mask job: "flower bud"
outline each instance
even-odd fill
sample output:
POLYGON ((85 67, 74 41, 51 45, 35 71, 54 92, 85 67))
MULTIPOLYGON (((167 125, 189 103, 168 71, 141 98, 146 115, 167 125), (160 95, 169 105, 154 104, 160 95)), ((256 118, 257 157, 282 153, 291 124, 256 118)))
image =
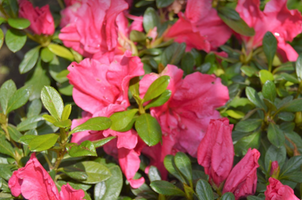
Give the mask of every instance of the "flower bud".
POLYGON ((280 168, 278 164, 278 161, 274 161, 271 163, 270 176, 274 178, 278 178, 280 172, 280 168))

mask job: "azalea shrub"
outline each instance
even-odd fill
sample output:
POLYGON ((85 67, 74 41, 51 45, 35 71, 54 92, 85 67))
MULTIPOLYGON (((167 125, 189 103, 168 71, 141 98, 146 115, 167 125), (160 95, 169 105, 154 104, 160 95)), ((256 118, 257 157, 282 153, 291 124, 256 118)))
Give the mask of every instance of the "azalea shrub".
POLYGON ((302 2, 298 0, 106 0, 58 0, 49 5, 43 2, 24 0, 0 0, 0 49, 4 45, 13 53, 21 52, 22 60, 19 66, 19 72, 27 77, 22 87, 18 88, 13 80, 6 80, 0 87, 0 199, 59 200, 127 200, 131 199, 170 200, 182 199, 195 200, 240 200, 296 200, 302 198, 302 33, 302 2))

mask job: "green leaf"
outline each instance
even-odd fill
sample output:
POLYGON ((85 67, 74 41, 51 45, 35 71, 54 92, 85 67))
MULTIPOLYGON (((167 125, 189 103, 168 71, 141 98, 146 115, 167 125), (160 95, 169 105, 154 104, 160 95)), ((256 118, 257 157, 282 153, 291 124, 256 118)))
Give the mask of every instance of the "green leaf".
POLYGON ((157 180, 161 180, 161 176, 160 173, 156 167, 152 166, 150 166, 148 174, 149 180, 152 182, 157 180))
POLYGON ((184 43, 173 43, 173 44, 167 47, 164 51, 161 56, 161 61, 164 67, 165 66, 168 64, 170 64, 177 65, 179 63, 185 52, 186 46, 186 44, 184 43))
POLYGON ((149 103, 148 104, 145 108, 146 109, 148 109, 152 107, 157 107, 162 105, 168 101, 171 95, 171 91, 169 90, 165 90, 161 95, 154 99, 149 103))
POLYGON ((23 136, 17 129, 17 128, 11 125, 10 124, 7 128, 10 136, 12 140, 13 140, 17 142, 18 142, 21 137, 23 136))
POLYGON ((87 121, 82 124, 78 126, 73 129, 72 130, 69 134, 73 134, 73 133, 85 131, 90 130, 97 131, 104 130, 108 129, 111 125, 111 120, 109 118, 105 117, 94 117, 96 118, 91 118, 87 120, 87 121))
POLYGON ((61 128, 70 128, 72 123, 71 124, 71 120, 69 119, 65 119, 67 120, 57 121, 56 121, 52 124, 55 126, 61 128))
POLYGON ((169 196, 185 196, 185 193, 176 186, 173 184, 169 182, 165 181, 152 181, 150 185, 153 190, 158 193, 161 194, 169 196))
POLYGON ((250 36, 254 36, 255 34, 255 30, 247 25, 244 20, 242 20, 237 12, 237 11, 232 8, 224 6, 225 7, 219 7, 218 12, 219 17, 233 30, 241 35, 250 36))
POLYGON ((28 145, 30 141, 34 139, 34 138, 38 136, 36 135, 24 135, 21 137, 20 138, 18 142, 23 144, 28 145))
POLYGON ((279 80, 280 78, 285 80, 289 82, 298 84, 299 83, 298 79, 294 76, 288 73, 281 73, 278 78, 279 80))
POLYGON ((88 176, 86 172, 81 168, 79 168, 71 166, 72 167, 64 167, 62 170, 63 174, 64 173, 71 178, 78 181, 83 181, 87 180, 88 176))
POLYGON ((41 99, 44 106, 52 116, 58 120, 61 119, 62 114, 63 110, 63 101, 60 95, 53 87, 49 86, 44 86, 44 87, 41 92, 41 99))
POLYGON ((276 89, 275 85, 272 81, 268 80, 268 82, 267 80, 263 86, 262 91, 262 93, 264 97, 265 98, 271 101, 272 102, 274 102, 276 97, 276 89))
POLYGON ((1 28, 0 31, 0 50, 2 46, 4 41, 4 34, 1 28))
POLYGON ((174 158, 175 157, 171 155, 167 155, 164 159, 164 165, 166 169, 167 169, 169 173, 176 177, 179 181, 185 184, 186 182, 184 178, 177 169, 175 163, 174 158))
POLYGON ((27 89, 25 88, 20 88, 22 89, 18 89, 10 99, 9 99, 7 107, 7 114, 14 110, 18 109, 19 108, 25 104, 28 100, 29 98, 29 94, 27 89))
POLYGON ((156 4, 158 8, 163 8, 168 6, 174 2, 174 0, 156 0, 156 4))
POLYGON ((14 152, 15 152, 11 145, 5 138, 6 137, 0 136, 0 153, 10 156, 14 158, 14 152))
POLYGON ((138 109, 133 109, 129 110, 120 112, 113 113, 110 117, 110 118, 112 122, 110 129, 121 132, 130 130, 132 128, 134 121, 133 119, 135 115, 138 111, 138 109))
POLYGON ((145 12, 143 18, 143 25, 146 33, 147 33, 152 29, 155 27, 158 27, 160 24, 160 20, 158 15, 154 9, 155 8, 149 7, 148 7, 145 12))
POLYGON ((183 69, 185 75, 189 74, 193 72, 193 69, 195 64, 195 60, 193 54, 190 52, 186 52, 181 60, 181 69, 183 69))
POLYGON ((145 41, 146 39, 146 35, 142 32, 136 30, 132 30, 130 33, 130 40, 134 42, 138 42, 145 41))
POLYGON ((59 135, 54 133, 52 133, 50 134, 40 135, 33 138, 28 144, 29 147, 31 151, 35 151, 34 152, 47 150, 54 146, 57 141, 57 140, 59 137, 59 135))
POLYGON ((20 123, 17 126, 18 131, 25 131, 37 128, 40 121, 44 119, 40 116, 34 116, 29 118, 28 118, 24 120, 20 123))
POLYGON ((187 179, 190 186, 193 187, 192 176, 192 168, 190 160, 188 156, 186 156, 186 154, 182 152, 177 152, 174 158, 175 164, 178 169, 186 179, 187 179))
POLYGON ((214 200, 213 192, 211 187, 207 181, 201 179, 199 180, 198 181, 196 185, 196 192, 199 200, 214 200))
POLYGON ((268 127, 267 133, 269 134, 267 136, 270 142, 277 147, 279 147, 283 146, 285 141, 285 137, 283 132, 279 127, 279 126, 273 123, 270 123, 268 127))
POLYGON ((45 113, 42 117, 47 121, 53 124, 56 122, 58 122, 54 117, 46 114, 45 113))
MULTIPOLYGON (((302 80, 302 54, 299 54, 299 56, 296 62, 296 63, 295 67, 297 76, 299 81, 301 82, 302 80)), ((0 38, 0 49, 1 47, 1 36, 0 38)))
POLYGON ((236 124, 235 130, 237 131, 246 132, 250 132, 255 130, 262 124, 262 120, 260 119, 246 119, 248 120, 241 121, 236 124))
POLYGON ((10 164, 0 164, 0 177, 8 181, 11 177, 12 176, 12 172, 11 170, 15 168, 15 166, 10 164))
POLYGON ((77 163, 69 167, 77 168, 79 172, 80 171, 84 172, 87 174, 87 178, 85 181, 81 181, 81 182, 89 184, 95 184, 108 179, 111 177, 111 173, 109 169, 104 165, 93 161, 82 161, 84 162, 77 163))
POLYGON ((105 181, 98 183, 95 185, 94 194, 95 200, 106 200, 113 199, 111 200, 117 199, 121 191, 123 184, 123 177, 122 173, 120 169, 117 165, 112 165, 108 167, 112 175, 110 178, 105 181))
POLYGON ((300 154, 299 156, 295 156, 291 157, 288 161, 285 162, 281 169, 280 173, 280 177, 282 177, 284 175, 292 173, 292 172, 300 170, 300 168, 302 165, 302 157, 300 154))
POLYGON ((283 112, 298 112, 302 111, 302 98, 298 98, 300 99, 295 99, 284 104, 278 109, 278 113, 282 111, 283 112))
POLYGON ((274 81, 274 77, 273 77, 272 73, 266 70, 263 69, 259 71, 259 76, 262 84, 263 84, 267 81, 269 80, 270 81, 274 81))
POLYGON ((278 179, 282 179, 283 181, 283 179, 293 181, 299 183, 301 183, 302 181, 302 172, 300 171, 296 171, 289 173, 285 175, 284 175, 278 179))
POLYGON ((150 86, 147 91, 145 95, 144 94, 143 102, 146 102, 159 96, 165 91, 168 86, 170 81, 170 77, 165 75, 166 76, 161 76, 154 81, 150 86))
POLYGON ((229 192, 225 193, 223 195, 220 199, 221 200, 235 200, 235 197, 233 193, 229 192))
POLYGON ((57 55, 71 61, 75 60, 74 59, 73 54, 66 48, 57 44, 54 44, 52 43, 48 45, 48 49, 53 53, 56 55, 57 55))
POLYGON ((91 141, 87 140, 83 142, 80 145, 76 146, 72 146, 68 151, 69 155, 72 157, 89 156, 97 156, 96 150, 94 145, 91 141))
POLYGON ((11 51, 15 53, 16 52, 20 50, 24 45, 27 39, 27 38, 26 34, 18 30, 14 29, 8 29, 5 36, 5 41, 7 46, 11 51))
POLYGON ((19 70, 21 74, 23 74, 31 70, 35 65, 36 64, 39 57, 39 52, 40 46, 38 46, 28 51, 25 55, 19 66, 19 70))
POLYGON ((240 119, 244 117, 245 115, 246 114, 242 112, 237 110, 228 110, 224 113, 228 113, 226 114, 231 117, 236 119, 240 119))
POLYGON ((136 120, 135 125, 136 130, 141 139, 149 146, 152 146, 156 145, 160 140, 161 142, 162 135, 161 128, 159 124, 156 119, 149 114, 143 113, 145 114, 140 115, 136 120))
POLYGON ((259 108, 266 109, 266 107, 262 100, 260 98, 255 89, 254 89, 250 87, 246 87, 246 94, 248 98, 255 106, 259 108))
POLYGON ((279 165, 281 168, 286 158, 286 150, 284 146, 282 146, 279 148, 273 145, 271 145, 268 149, 265 154, 265 162, 266 170, 268 170, 270 165, 270 162, 277 161, 279 165))
POLYGON ((8 21, 8 23, 11 27, 22 30, 28 28, 30 25, 30 21, 28 19, 22 18, 9 18, 8 21))
POLYGON ((95 147, 96 148, 100 147, 107 143, 113 139, 117 137, 113 136, 109 136, 111 137, 107 137, 103 139, 92 141, 95 147))
POLYGON ((44 47, 41 52, 41 58, 44 62, 48 63, 52 61, 54 58, 54 54, 50 51, 48 47, 44 47))
POLYGON ((234 146, 235 154, 238 155, 245 155, 247 152, 249 148, 259 148, 260 144, 260 140, 261 132, 254 132, 252 134, 242 138, 238 141, 236 143, 234 146))
POLYGON ((61 116, 62 120, 67 120, 69 117, 71 113, 72 108, 71 104, 69 104, 65 105, 65 106, 62 113, 62 118, 61 116))
POLYGON ((288 121, 289 122, 294 120, 295 116, 295 114, 290 112, 281 112, 278 114, 278 118, 283 120, 284 121, 288 121))
POLYGON ((7 114, 7 110, 9 99, 13 96, 17 89, 15 83, 11 80, 7 80, 9 81, 4 82, 2 86, 1 85, 0 94, 0 101, 2 110, 4 114, 7 114))
POLYGON ((36 99, 30 102, 29 103, 27 107, 27 118, 28 118, 39 115, 42 109, 42 104, 40 100, 38 99, 36 99))
POLYGON ((258 72, 258 70, 254 67, 245 65, 241 67, 241 71, 249 77, 253 77, 252 76, 257 74, 258 72))
POLYGON ((271 68, 274 57, 276 52, 277 46, 277 41, 275 37, 272 33, 268 31, 264 36, 262 41, 263 49, 264 52, 266 56, 268 62, 269 68, 271 68))

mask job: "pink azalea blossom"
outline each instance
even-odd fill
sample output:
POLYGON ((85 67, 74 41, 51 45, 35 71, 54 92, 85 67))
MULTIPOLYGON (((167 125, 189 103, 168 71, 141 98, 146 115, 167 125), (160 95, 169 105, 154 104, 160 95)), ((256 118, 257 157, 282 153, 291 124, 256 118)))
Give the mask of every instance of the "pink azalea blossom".
POLYGON ((260 156, 259 150, 255 149, 249 149, 245 156, 237 163, 230 173, 226 181, 223 189, 223 193, 230 192, 232 192, 235 196, 236 200, 237 200, 242 197, 245 197, 249 195, 253 195, 256 191, 257 183, 257 168, 259 167, 258 160, 260 156))
POLYGON ((294 192, 292 188, 286 185, 284 185, 278 180, 274 178, 270 177, 269 180, 269 184, 267 187, 267 189, 264 194, 265 194, 265 200, 299 200, 299 198, 295 196, 294 192))
POLYGON ((30 158, 26 165, 16 171, 14 171, 12 176, 9 180, 8 185, 11 190, 12 195, 16 197, 22 194, 23 197, 29 200, 39 200, 43 199, 62 200, 82 200, 85 195, 84 190, 76 190, 71 187, 68 183, 62 186, 60 194, 54 182, 50 176, 47 172, 42 166, 36 158, 35 153, 33 153, 30 158))
POLYGON ((196 72, 187 76, 183 79, 183 71, 175 66, 173 65, 167 65, 160 75, 152 73, 145 75, 140 82, 140 89, 141 97, 143 97, 151 83, 160 76, 167 75, 171 78, 167 89, 171 90, 172 94, 168 102, 159 107, 151 108, 151 113, 158 121, 161 126, 163 135, 162 138, 162 145, 160 146, 149 147, 145 150, 143 152, 148 155, 156 154, 159 156, 156 158, 162 162, 165 156, 169 154, 174 154, 178 151, 186 152, 195 157, 197 156, 197 148, 207 129, 210 119, 216 119, 220 118, 219 112, 214 109, 224 105, 229 99, 228 91, 227 87, 223 86, 220 79, 212 75, 207 75, 196 72), (151 152, 156 150, 156 153, 151 152))
POLYGON ((255 28, 255 34, 253 37, 243 36, 239 36, 244 42, 246 46, 248 52, 262 45, 262 40, 266 32, 268 31, 272 32, 275 36, 278 42, 278 48, 277 50, 284 60, 295 61, 298 56, 297 52, 286 42, 291 42, 296 36, 302 32, 302 17, 301 13, 297 10, 288 10, 287 5, 287 0, 271 0, 267 3, 263 12, 259 8, 260 4, 260 0, 239 0, 236 9, 242 19, 251 27, 255 28))
POLYGON ((210 182, 213 181, 216 186, 219 187, 223 181, 227 178, 233 166, 234 153, 234 149, 232 139, 232 133, 233 125, 229 125, 229 121, 226 117, 221 119, 216 119, 211 120, 204 138, 201 141, 199 145, 197 155, 198 163, 204 167, 205 172, 209 177, 210 182))
POLYGON ((212 0, 200 0, 196 1, 192 0, 188 0, 186 9, 184 14, 180 13, 178 14, 179 18, 177 22, 169 29, 167 33, 164 37, 168 39, 173 37, 175 41, 180 43, 185 42, 187 46, 186 50, 189 51, 194 48, 208 52, 216 49, 223 44, 229 39, 231 35, 231 31, 224 23, 219 17, 216 10, 212 6, 212 0), (219 37, 217 37, 217 33, 219 33, 219 37))
POLYGON ((49 5, 46 5, 40 8, 38 7, 34 8, 32 4, 32 3, 27 0, 20 0, 19 3, 19 17, 28 19, 29 20, 31 24, 30 23, 29 29, 35 34, 42 35, 40 34, 49 35, 53 35, 55 30, 54 21, 51 13, 49 9, 49 5))
POLYGON ((92 55, 98 52, 105 52, 114 50, 117 45, 118 41, 118 28, 116 22, 116 18, 120 13, 128 8, 128 4, 123 0, 83 0, 79 7, 73 7, 71 11, 63 11, 62 15, 69 18, 69 23, 66 19, 62 25, 66 25, 61 31, 59 38, 63 41, 64 45, 73 49, 79 53, 87 57, 92 57, 92 55))

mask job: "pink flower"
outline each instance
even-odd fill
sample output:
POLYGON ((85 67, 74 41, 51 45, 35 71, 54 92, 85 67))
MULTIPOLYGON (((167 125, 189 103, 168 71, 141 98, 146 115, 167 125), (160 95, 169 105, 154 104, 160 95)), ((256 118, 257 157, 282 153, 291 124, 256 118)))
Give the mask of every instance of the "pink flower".
POLYGON ((235 196, 236 200, 240 198, 241 197, 245 197, 249 195, 253 195, 255 193, 257 184, 257 168, 259 167, 258 160, 260 156, 259 150, 255 149, 249 149, 245 156, 240 160, 232 170, 227 178, 223 189, 223 193, 230 192, 232 192, 235 196))
POLYGON ((212 6, 212 0, 200 0, 196 1, 192 0, 188 0, 186 9, 184 14, 179 12, 179 20, 169 29, 167 33, 164 37, 168 39, 169 38, 174 38, 175 41, 180 43, 184 41, 187 45, 187 52, 194 48, 208 52, 211 50, 214 50, 225 43, 231 36, 231 31, 224 23, 219 17, 216 10, 212 6), (219 33, 219 37, 217 37, 217 33, 219 33))
POLYGON ((62 186, 60 194, 54 182, 50 176, 47 172, 42 166, 36 158, 35 153, 33 153, 30 158, 30 159, 25 166, 13 172, 13 174, 8 183, 9 187, 11 190, 12 195, 16 197, 22 194, 23 197, 30 200, 52 199, 55 200, 82 200, 85 195, 84 190, 76 190, 71 187, 68 183, 62 186))
POLYGON ((30 23, 29 29, 35 34, 42 35, 40 34, 49 35, 53 35, 55 30, 54 21, 51 13, 49 9, 49 5, 46 5, 41 8, 38 7, 34 8, 32 4, 27 0, 20 0, 19 3, 19 17, 28 19, 29 20, 31 24, 30 23))
POLYGON ((269 177, 269 183, 270 183, 267 187, 267 189, 264 194, 265 194, 265 200, 298 200, 300 199, 295 196, 293 189, 286 185, 283 185, 280 181, 276 179, 271 177, 270 179, 269 177))
POLYGON ((298 56, 297 52, 286 42, 291 42, 298 34, 302 32, 302 16, 298 10, 288 10, 286 5, 288 0, 272 0, 267 3, 263 12, 259 8, 260 0, 239 0, 236 9, 240 16, 249 26, 254 28, 256 33, 253 37, 244 36, 240 36, 244 42, 246 46, 248 52, 262 45, 262 41, 263 37, 268 30, 273 33, 277 39, 278 43, 278 47, 277 52, 282 56, 284 60, 295 61, 298 56))
POLYGON ((205 137, 201 141, 199 145, 197 155, 198 163, 203 166, 206 174, 209 175, 210 182, 214 181, 213 182, 218 188, 222 182, 227 178, 233 166, 234 153, 234 149, 232 139, 232 131, 233 125, 229 125, 229 121, 226 117, 222 119, 216 119, 211 120, 209 125, 205 137))
POLYGON ((67 11, 62 13, 63 17, 68 17, 69 23, 66 19, 62 25, 68 24, 61 31, 59 37, 63 42, 65 46, 70 47, 79 53, 87 57, 92 57, 93 54, 100 52, 104 53, 108 51, 112 51, 117 46, 118 40, 118 28, 116 22, 116 18, 120 13, 128 8, 128 4, 123 0, 82 0, 80 7, 77 5, 71 9, 75 10, 67 11))
POLYGON ((271 167, 270 174, 273 178, 277 178, 279 176, 280 168, 278 164, 278 161, 274 161, 271 163, 271 167))
POLYGON ((76 3, 80 3, 83 1, 81 0, 64 0, 66 6, 70 6, 76 3))
POLYGON ((167 154, 174 154, 178 151, 188 152, 192 156, 196 157, 198 145, 203 137, 208 126, 210 119, 215 119, 220 118, 219 112, 214 109, 224 105, 229 99, 228 88, 222 85, 220 79, 211 75, 207 75, 196 72, 187 76, 183 79, 183 71, 175 66, 173 65, 168 65, 159 75, 151 73, 144 76, 140 82, 140 89, 141 97, 143 97, 151 83, 160 76, 167 75, 171 78, 167 89, 171 90, 171 96, 168 102, 159 107, 151 108, 151 114, 157 119, 161 126, 163 135, 162 138, 163 142, 161 148, 155 147, 148 148, 149 151, 155 150, 160 157, 158 158, 162 161, 167 154))

